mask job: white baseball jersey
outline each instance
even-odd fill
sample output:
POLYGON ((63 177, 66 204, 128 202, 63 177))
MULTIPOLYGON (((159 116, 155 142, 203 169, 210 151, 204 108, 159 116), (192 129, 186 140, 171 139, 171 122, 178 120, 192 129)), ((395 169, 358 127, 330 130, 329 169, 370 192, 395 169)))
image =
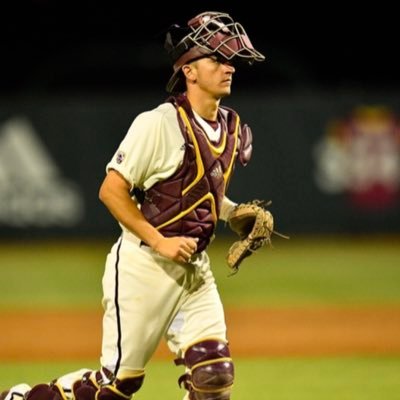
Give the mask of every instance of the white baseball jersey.
MULTIPOLYGON (((210 266, 208 255, 204 252, 195 255, 189 264, 180 264, 160 256, 149 247, 140 245, 140 240, 124 227, 122 234, 109 253, 103 278, 103 304, 105 311, 103 323, 103 337, 101 365, 119 374, 125 371, 143 370, 163 337, 167 340, 169 347, 177 356, 181 356, 183 350, 192 343, 211 336, 226 341, 226 328, 223 309, 210 266)), ((118 171, 131 186, 146 190, 159 181, 170 177, 182 163, 185 148, 184 139, 179 126, 176 109, 171 103, 165 103, 152 110, 138 115, 106 168, 118 171)), ((213 141, 217 139, 218 131, 214 131, 204 120, 200 122, 213 141)), ((233 204, 226 200, 227 205, 233 204)))

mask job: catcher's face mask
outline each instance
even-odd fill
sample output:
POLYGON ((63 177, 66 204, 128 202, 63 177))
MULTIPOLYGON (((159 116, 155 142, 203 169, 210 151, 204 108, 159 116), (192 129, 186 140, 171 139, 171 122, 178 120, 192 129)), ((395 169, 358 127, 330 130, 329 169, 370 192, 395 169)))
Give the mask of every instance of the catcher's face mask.
POLYGON ((228 14, 219 12, 204 12, 189 20, 187 24, 187 28, 182 28, 176 25, 173 26, 167 34, 165 42, 165 47, 173 63, 174 72, 167 85, 166 89, 168 93, 178 92, 184 90, 183 78, 181 74, 181 70, 182 66, 197 59, 214 54, 220 55, 227 60, 239 59, 247 62, 251 64, 255 61, 264 61, 265 57, 254 48, 242 25, 234 21, 228 14))

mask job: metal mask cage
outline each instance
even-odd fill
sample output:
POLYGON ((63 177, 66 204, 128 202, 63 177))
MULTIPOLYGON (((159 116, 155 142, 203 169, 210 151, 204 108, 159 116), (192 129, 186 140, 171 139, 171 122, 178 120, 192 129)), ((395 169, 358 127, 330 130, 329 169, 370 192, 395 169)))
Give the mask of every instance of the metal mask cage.
POLYGON ((255 61, 262 61, 266 59, 261 53, 255 50, 245 30, 241 24, 233 21, 229 14, 217 12, 205 12, 195 17, 188 22, 188 26, 193 31, 185 37, 182 41, 188 45, 190 40, 192 46, 198 46, 211 53, 217 52, 230 61, 233 57, 240 57, 251 63, 255 61))

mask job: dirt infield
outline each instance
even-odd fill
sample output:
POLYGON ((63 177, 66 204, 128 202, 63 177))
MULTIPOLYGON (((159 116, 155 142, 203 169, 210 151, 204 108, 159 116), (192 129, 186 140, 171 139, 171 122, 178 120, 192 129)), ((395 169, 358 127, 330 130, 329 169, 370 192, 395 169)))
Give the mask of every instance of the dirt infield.
MULTIPOLYGON (((290 309, 228 309, 226 313, 232 351, 235 356, 305 356, 359 354, 400 354, 400 308, 364 308, 290 309)), ((97 358, 100 352, 101 328, 101 312, 85 311, 8 312, 0 311, 0 319, 2 327, 0 331, 0 360, 14 361, 19 360, 68 360, 97 358)), ((173 358, 163 343, 157 350, 156 358, 173 358)))

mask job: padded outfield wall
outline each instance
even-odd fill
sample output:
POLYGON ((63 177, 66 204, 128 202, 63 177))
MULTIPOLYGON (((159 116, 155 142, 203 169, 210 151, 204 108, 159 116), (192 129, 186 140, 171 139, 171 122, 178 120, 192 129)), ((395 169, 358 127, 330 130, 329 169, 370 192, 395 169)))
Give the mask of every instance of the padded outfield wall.
MULTIPOLYGON (((277 230, 287 233, 400 233, 400 124, 400 96, 382 92, 352 91, 345 92, 306 91, 293 93, 234 93, 224 104, 234 107, 251 127, 254 135, 254 147, 252 161, 244 168, 238 164, 228 194, 237 201, 255 198, 271 199, 277 230)), ((115 235, 119 228, 98 199, 98 189, 105 173, 105 166, 137 113, 155 106, 164 99, 164 93, 138 92, 129 97, 72 96, 0 98, 0 235, 4 237, 22 237, 115 235)))

